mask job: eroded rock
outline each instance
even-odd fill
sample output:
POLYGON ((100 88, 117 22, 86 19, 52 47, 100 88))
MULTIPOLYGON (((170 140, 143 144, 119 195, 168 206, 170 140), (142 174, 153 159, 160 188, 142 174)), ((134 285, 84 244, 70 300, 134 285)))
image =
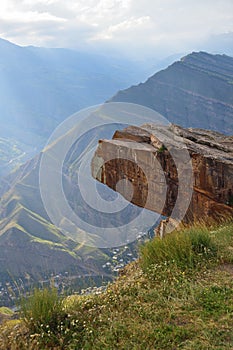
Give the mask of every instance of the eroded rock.
POLYGON ((185 129, 173 124, 169 126, 163 126, 147 124, 140 127, 129 127, 123 130, 116 131, 112 140, 100 140, 99 144, 92 162, 92 174, 99 181, 107 185, 114 190, 119 192, 129 201, 139 206, 162 214, 168 217, 172 215, 174 219, 179 219, 185 209, 184 221, 189 222, 196 219, 200 220, 210 218, 216 219, 227 216, 233 216, 233 136, 226 136, 216 132, 199 129, 185 129), (128 188, 129 182, 133 188, 133 193, 128 188))

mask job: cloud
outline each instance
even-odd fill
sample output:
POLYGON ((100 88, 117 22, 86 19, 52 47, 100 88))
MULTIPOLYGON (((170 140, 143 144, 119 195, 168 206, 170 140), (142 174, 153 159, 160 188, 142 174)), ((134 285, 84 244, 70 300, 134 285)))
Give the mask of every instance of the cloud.
POLYGON ((186 51, 197 46, 202 42, 206 41, 208 37, 228 32, 233 32, 233 0, 111 0, 71 0, 67 2, 59 0, 1 0, 0 9, 0 36, 22 45, 28 45, 59 46, 92 49, 114 49, 129 55, 141 54, 148 55, 160 51, 186 51))
POLYGON ((140 30, 141 30, 142 27, 145 31, 145 28, 151 21, 149 16, 141 16, 143 17, 134 18, 132 17, 128 19, 114 25, 110 25, 106 30, 106 28, 102 31, 97 33, 91 40, 96 40, 94 41, 103 40, 107 40, 115 38, 120 36, 120 40, 124 39, 125 33, 127 32, 129 37, 130 33, 134 35, 135 35, 135 31, 140 30))

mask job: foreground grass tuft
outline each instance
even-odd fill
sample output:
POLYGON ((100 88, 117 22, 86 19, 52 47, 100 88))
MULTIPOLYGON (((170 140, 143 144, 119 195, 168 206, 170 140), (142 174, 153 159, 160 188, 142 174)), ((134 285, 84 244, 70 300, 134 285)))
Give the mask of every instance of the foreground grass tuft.
POLYGON ((148 349, 169 350, 173 349, 198 350, 212 349, 221 350, 229 350, 233 348, 233 224, 230 223, 209 229, 205 227, 195 227, 168 235, 164 240, 155 239, 141 247, 139 261, 128 265, 122 272, 117 281, 109 286, 105 292, 98 295, 76 296, 60 299, 55 289, 35 290, 34 294, 27 300, 23 300, 20 320, 8 322, 1 326, 0 333, 0 349, 22 350, 71 349, 97 350, 126 349, 148 349))
POLYGON ((141 247, 141 263, 144 268, 145 269, 154 264, 158 264, 166 262, 171 262, 181 269, 196 268, 200 265, 205 264, 217 257, 218 248, 207 227, 200 226, 182 230, 184 232, 175 232, 167 235, 164 239, 156 238, 141 247))

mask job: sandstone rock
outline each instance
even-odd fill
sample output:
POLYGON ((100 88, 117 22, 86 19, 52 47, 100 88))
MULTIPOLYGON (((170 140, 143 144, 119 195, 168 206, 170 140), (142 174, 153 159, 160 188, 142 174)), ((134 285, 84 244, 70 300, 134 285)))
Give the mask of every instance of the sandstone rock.
POLYGON ((112 140, 101 140, 92 161, 92 174, 99 181, 122 194, 126 199, 139 206, 162 214, 167 217, 171 216, 175 220, 187 222, 195 220, 205 220, 209 218, 219 219, 226 216, 233 216, 233 136, 226 136, 217 132, 200 129, 185 129, 173 124, 166 126, 147 124, 140 127, 131 126, 123 130, 116 131, 112 140), (133 193, 129 189, 127 183, 133 188, 133 193), (122 185, 118 186, 119 181, 122 185))

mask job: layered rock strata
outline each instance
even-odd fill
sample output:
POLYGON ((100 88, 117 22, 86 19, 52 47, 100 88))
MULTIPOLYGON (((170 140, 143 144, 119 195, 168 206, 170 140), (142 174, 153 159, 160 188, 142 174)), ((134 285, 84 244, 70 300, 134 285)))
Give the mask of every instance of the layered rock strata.
POLYGON ((128 200, 136 205, 162 214, 162 215, 187 222, 212 218, 218 219, 227 216, 233 217, 233 136, 226 136, 216 132, 199 129, 185 129, 173 124, 162 126, 147 124, 139 128, 132 126, 125 129, 116 131, 112 140, 100 140, 99 144, 92 161, 92 173, 94 177, 114 190, 119 192, 128 200))

